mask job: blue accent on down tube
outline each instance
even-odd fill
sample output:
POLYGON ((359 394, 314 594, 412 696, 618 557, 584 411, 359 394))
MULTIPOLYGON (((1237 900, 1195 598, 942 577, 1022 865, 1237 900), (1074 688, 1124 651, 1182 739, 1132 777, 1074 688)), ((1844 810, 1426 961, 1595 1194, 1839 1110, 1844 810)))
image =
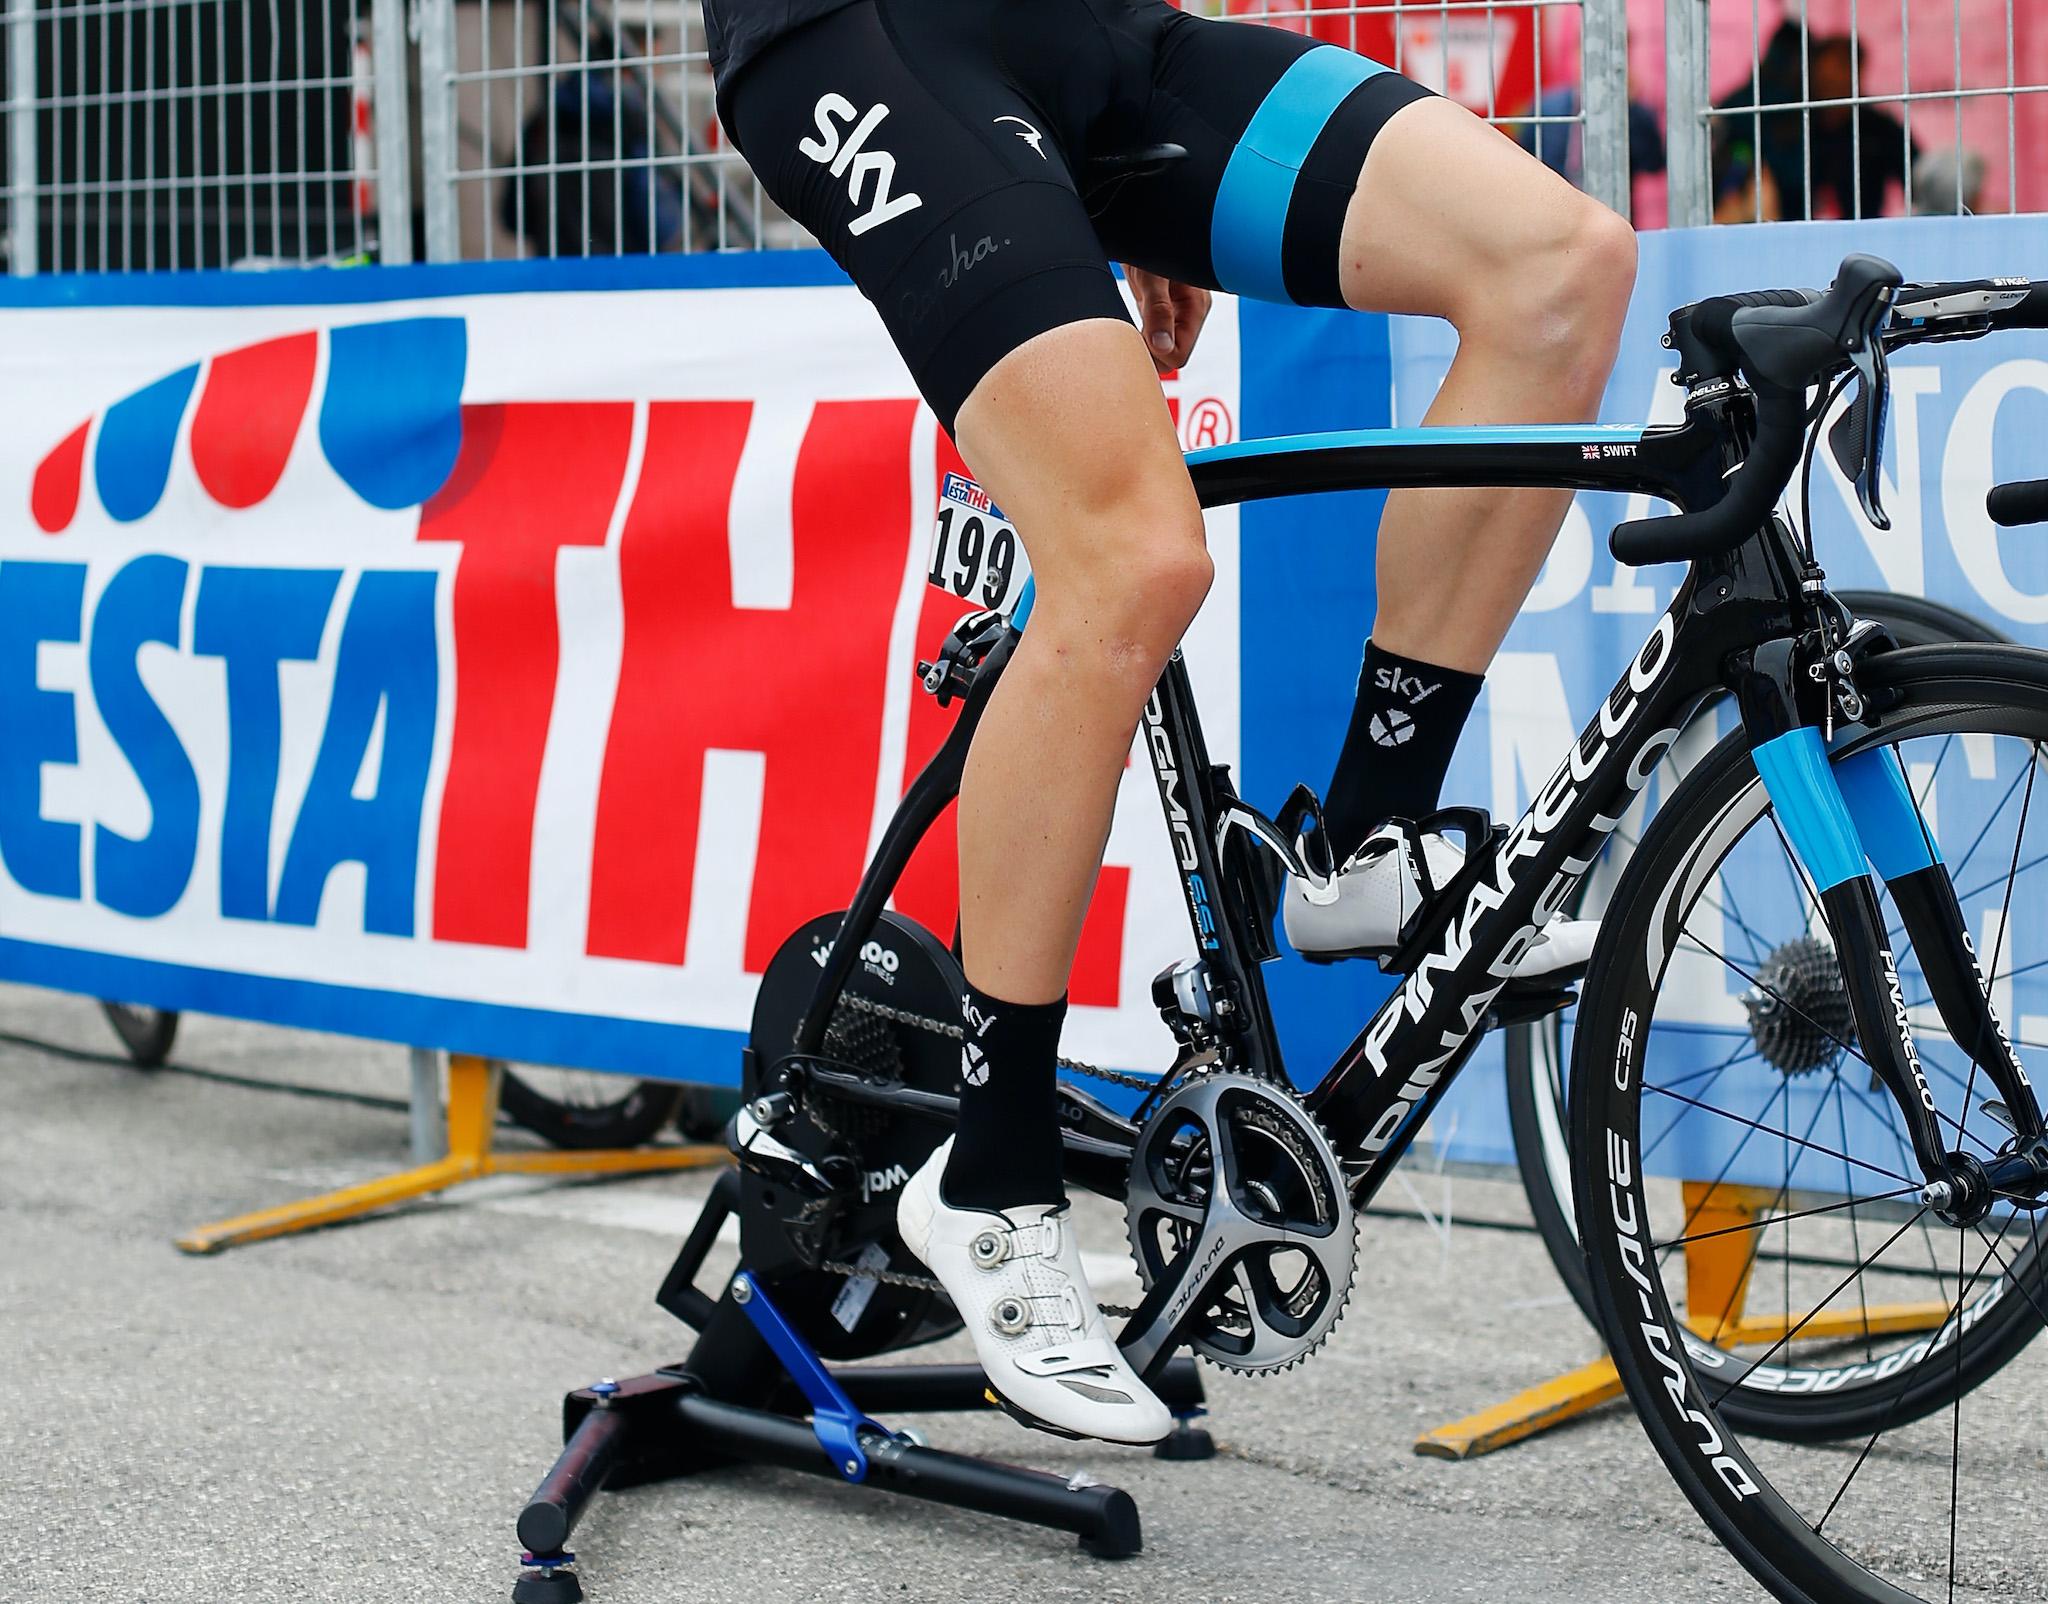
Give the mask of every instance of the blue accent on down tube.
POLYGON ((1895 749, 1879 746, 1835 762, 1833 774, 1870 862, 1887 882, 1942 862, 1939 846, 1914 801, 1895 749))
POLYGON ((1345 48, 1323 44, 1298 57, 1261 101, 1229 159, 1215 195, 1212 217, 1212 263, 1219 283, 1232 293, 1280 303, 1290 302, 1283 273, 1283 241, 1288 212, 1301 167, 1316 140, 1344 100, 1363 82, 1390 69, 1345 48))
POLYGON ((1019 634, 1023 631, 1035 604, 1035 575, 1027 575, 1011 614, 1011 625, 1019 634))
POLYGON ((1820 731, 1808 725, 1780 735, 1754 749, 1752 757, 1787 835, 1818 889, 1825 891, 1864 873, 1865 856, 1856 826, 1829 763, 1820 731))
POLYGON ((756 1278, 745 1270, 736 1275, 731 1288, 733 1298, 811 1404, 813 1433, 839 1473, 850 1482, 863 1482, 868 1472, 868 1456, 859 1439, 863 1430, 888 1439, 895 1435, 858 1411, 801 1334, 791 1325, 756 1278))

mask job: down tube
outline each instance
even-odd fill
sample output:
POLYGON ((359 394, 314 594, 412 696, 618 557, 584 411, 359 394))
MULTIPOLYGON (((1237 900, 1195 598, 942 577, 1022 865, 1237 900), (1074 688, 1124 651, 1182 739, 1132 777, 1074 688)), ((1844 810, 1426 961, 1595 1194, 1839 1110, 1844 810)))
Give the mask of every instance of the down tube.
POLYGON ((1680 621, 1691 607, 1694 586, 1690 577, 1633 662, 1495 852, 1481 855, 1422 940, 1423 956, 1307 1099, 1352 1171, 1354 1196, 1368 1199, 1384 1181, 1483 1033, 1484 1021, 1512 966, 1574 889, 1701 700, 1712 688, 1717 652, 1680 646, 1680 621))

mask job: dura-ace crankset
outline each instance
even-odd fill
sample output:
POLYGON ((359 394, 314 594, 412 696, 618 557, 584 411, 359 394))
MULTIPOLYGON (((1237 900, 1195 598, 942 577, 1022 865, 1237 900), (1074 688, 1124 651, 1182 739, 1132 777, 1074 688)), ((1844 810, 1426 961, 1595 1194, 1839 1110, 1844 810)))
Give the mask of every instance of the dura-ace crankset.
POLYGON ((1355 1256, 1355 1219, 1340 1163, 1325 1133, 1296 1097, 1271 1081, 1229 1070, 1189 1075, 1144 1120, 1132 1157, 1126 1217, 1133 1254, 1148 1294, 1134 1322, 1141 1368, 1154 1345, 1174 1331, 1194 1352, 1227 1369, 1254 1374, 1285 1369, 1311 1354, 1337 1324, 1351 1290, 1355 1256))

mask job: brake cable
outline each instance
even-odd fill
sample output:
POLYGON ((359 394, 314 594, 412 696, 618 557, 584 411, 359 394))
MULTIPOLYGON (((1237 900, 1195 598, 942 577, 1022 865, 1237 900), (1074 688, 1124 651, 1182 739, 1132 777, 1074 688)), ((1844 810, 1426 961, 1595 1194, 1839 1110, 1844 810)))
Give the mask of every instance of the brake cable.
POLYGON ((1826 393, 1809 412, 1807 419, 1807 437, 1801 469, 1801 530, 1802 551, 1810 570, 1817 567, 1817 556, 1812 517, 1811 483, 1815 458, 1820 439, 1820 427, 1837 401, 1856 376, 1852 367, 1840 375, 1826 393))

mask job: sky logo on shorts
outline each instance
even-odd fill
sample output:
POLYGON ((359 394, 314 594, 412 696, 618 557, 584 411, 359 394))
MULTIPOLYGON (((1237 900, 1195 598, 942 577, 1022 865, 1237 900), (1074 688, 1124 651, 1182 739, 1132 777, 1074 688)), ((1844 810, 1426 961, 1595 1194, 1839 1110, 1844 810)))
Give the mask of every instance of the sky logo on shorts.
POLYGON ((819 136, 798 141, 798 151, 821 165, 828 165, 833 176, 847 178, 849 198, 856 207, 863 204, 863 189, 869 190, 867 209, 852 221, 848 230, 855 238, 880 225, 917 209, 922 203, 918 193, 891 196, 897 164, 892 153, 863 148, 890 109, 880 102, 863 115, 847 97, 829 91, 818 100, 813 111, 819 136), (852 123, 850 130, 842 128, 841 123, 852 123))

